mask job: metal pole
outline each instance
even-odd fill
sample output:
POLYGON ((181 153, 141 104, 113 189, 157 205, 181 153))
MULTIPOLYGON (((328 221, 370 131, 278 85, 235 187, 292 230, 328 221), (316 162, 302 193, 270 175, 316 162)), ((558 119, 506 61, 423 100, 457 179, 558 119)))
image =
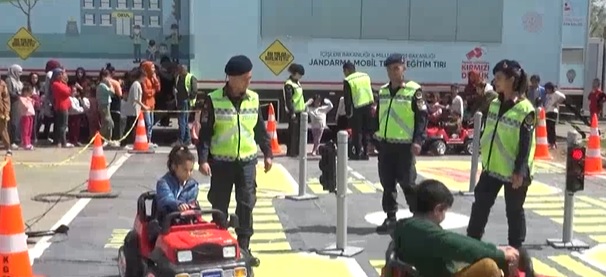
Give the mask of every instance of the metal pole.
POLYGON ((336 249, 345 249, 347 246, 347 204, 346 200, 347 196, 347 171, 348 157, 347 153, 348 145, 348 133, 345 131, 339 131, 337 138, 337 183, 336 185, 337 189, 336 193, 337 199, 337 215, 336 238, 337 236, 336 245, 336 249))
POLYGON ((563 232, 562 243, 566 244, 571 242, 573 238, 573 221, 574 199, 574 192, 565 191, 564 208, 563 228, 563 232))
POLYGON ((337 154, 336 185, 337 211, 336 234, 336 243, 323 250, 316 252, 321 255, 350 257, 354 256, 362 252, 365 248, 348 246, 347 243, 347 225, 348 221, 347 206, 347 185, 348 141, 348 135, 347 131, 339 131, 337 135, 337 154))
POLYGON ((462 192, 462 194, 467 195, 473 195, 474 190, 477 182, 477 175, 480 151, 480 143, 482 127, 482 118, 483 114, 480 112, 476 112, 473 119, 474 121, 474 130, 472 142, 472 151, 470 177, 470 181, 468 191, 467 193, 462 192))
POLYGON ((298 190, 298 194, 293 196, 287 196, 287 199, 296 200, 304 200, 317 199, 318 196, 311 194, 307 194, 307 148, 308 114, 307 112, 302 112, 300 115, 300 129, 298 134, 299 136, 299 170, 298 183, 299 185, 298 190))
POLYGON ((307 140, 308 120, 308 116, 307 112, 302 112, 300 116, 299 146, 299 189, 298 196, 303 196, 306 194, 307 180, 307 140))

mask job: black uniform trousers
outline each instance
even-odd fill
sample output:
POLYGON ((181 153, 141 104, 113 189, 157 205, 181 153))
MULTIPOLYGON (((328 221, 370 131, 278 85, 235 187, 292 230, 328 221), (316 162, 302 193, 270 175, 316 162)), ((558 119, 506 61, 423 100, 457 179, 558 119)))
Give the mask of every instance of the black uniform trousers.
POLYGON ((293 157, 297 157, 299 154, 299 147, 300 127, 301 113, 294 113, 295 116, 293 118, 292 113, 289 113, 289 122, 288 129, 289 139, 289 143, 287 146, 287 156, 293 157))
POLYGON ((474 201, 471 212, 470 220, 468 225, 467 234, 470 237, 481 239, 485 231, 485 227, 487 223, 491 208, 494 204, 500 190, 504 186, 504 193, 506 209, 506 216, 508 224, 508 242, 511 247, 519 248, 525 240, 526 234, 526 223, 524 209, 523 207, 530 182, 528 179, 522 187, 513 190, 512 184, 508 182, 505 183, 483 172, 474 190, 474 201))
POLYGON ((354 155, 360 157, 367 156, 368 136, 370 129, 371 116, 370 112, 371 104, 354 109, 351 119, 350 125, 352 129, 352 151, 354 155))
MULTIPOLYGON (((220 161, 208 161, 212 172, 210 188, 207 197, 213 208, 221 211, 227 215, 233 186, 235 186, 236 214, 239 219, 239 227, 235 229, 237 235, 239 239, 249 239, 253 234, 253 223, 252 212, 256 202, 256 169, 257 159, 245 162, 239 161, 230 162, 220 161)), ((214 217, 215 221, 220 219, 214 217)), ((242 247, 249 247, 240 245, 242 247)))
POLYGON ((383 188, 382 203, 383 211, 390 217, 394 218, 398 210, 396 182, 399 183, 404 193, 406 201, 411 211, 414 211, 416 204, 414 193, 415 182, 417 177, 415 156, 411 152, 411 144, 400 144, 381 142, 378 155, 378 169, 380 182, 383 188))

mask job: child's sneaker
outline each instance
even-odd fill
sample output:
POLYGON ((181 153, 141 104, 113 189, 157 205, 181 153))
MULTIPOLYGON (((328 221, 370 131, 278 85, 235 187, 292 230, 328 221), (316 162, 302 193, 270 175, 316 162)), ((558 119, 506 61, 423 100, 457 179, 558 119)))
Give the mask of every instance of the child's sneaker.
POLYGON ((24 149, 27 150, 34 150, 34 146, 30 144, 30 145, 25 146, 24 149))
POLYGON ((66 148, 73 148, 74 146, 74 145, 70 143, 67 143, 61 147, 66 148))
POLYGON ((19 146, 18 145, 13 143, 10 147, 12 150, 18 150, 19 148, 19 146))

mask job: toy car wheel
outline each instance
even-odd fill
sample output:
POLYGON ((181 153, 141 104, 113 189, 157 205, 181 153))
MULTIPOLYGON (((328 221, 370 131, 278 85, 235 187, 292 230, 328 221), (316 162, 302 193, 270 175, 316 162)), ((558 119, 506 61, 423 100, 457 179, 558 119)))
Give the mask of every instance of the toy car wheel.
POLYGON ((162 277, 158 275, 157 275, 155 271, 151 269, 148 269, 143 276, 144 277, 162 277))
POLYGON ((431 145, 431 149, 434 155, 440 156, 445 155, 447 147, 445 142, 442 140, 435 140, 431 145))
POLYGON ((119 249, 118 258, 118 266, 121 277, 140 277, 144 270, 141 256, 139 252, 139 244, 137 235, 134 231, 130 231, 127 235, 124 241, 124 245, 119 249))
POLYGON ((466 140, 464 144, 464 150, 466 154, 472 155, 473 153, 473 147, 472 140, 466 140))

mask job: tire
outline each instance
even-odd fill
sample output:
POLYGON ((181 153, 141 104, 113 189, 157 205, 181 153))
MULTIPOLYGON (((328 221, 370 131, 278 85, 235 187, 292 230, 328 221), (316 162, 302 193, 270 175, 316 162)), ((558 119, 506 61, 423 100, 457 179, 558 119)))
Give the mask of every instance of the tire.
POLYGON ((469 139, 465 141, 464 146, 464 152, 467 154, 472 155, 473 153, 473 144, 471 139, 469 139))
POLYGON ((446 143, 442 140, 437 140, 433 142, 432 141, 431 147, 430 147, 435 156, 441 156, 445 155, 447 147, 446 143))
POLYGON ((137 235, 134 231, 130 231, 125 238, 124 242, 124 246, 119 249, 119 262, 120 260, 120 255, 122 252, 124 259, 125 263, 124 272, 124 277, 141 277, 143 274, 143 267, 142 258, 139 251, 139 239, 137 235))

